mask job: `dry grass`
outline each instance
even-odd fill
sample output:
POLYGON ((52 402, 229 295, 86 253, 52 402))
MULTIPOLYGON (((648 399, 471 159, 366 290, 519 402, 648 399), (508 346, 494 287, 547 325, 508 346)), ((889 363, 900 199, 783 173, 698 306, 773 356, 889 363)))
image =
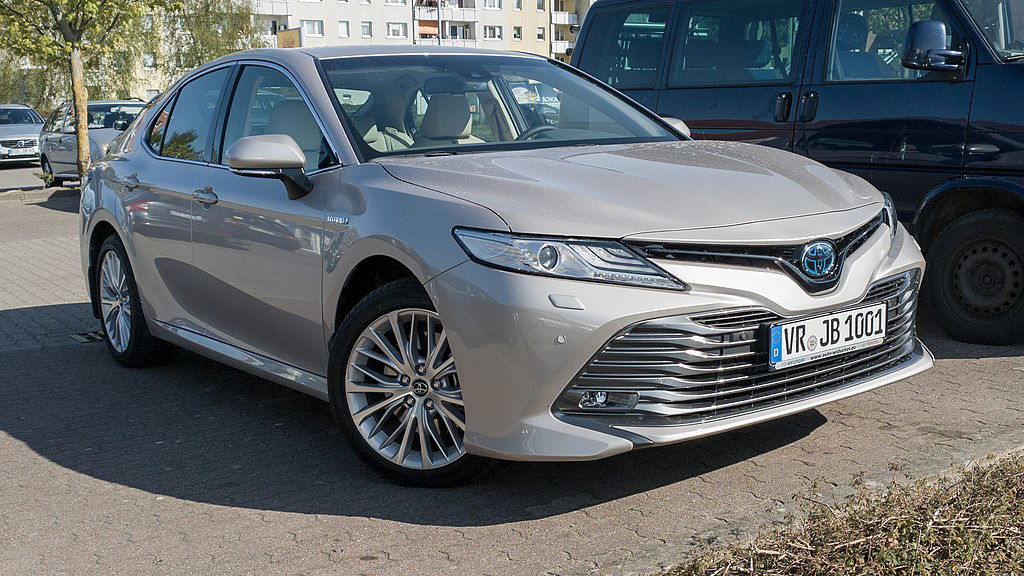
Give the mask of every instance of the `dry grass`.
POLYGON ((802 575, 1024 575, 1024 455, 1020 453, 962 471, 954 476, 929 482, 893 483, 881 494, 872 494, 859 482, 855 483, 856 492, 839 505, 831 506, 806 497, 801 521, 789 519, 782 527, 760 533, 750 543, 704 551, 688 562, 666 572, 666 576, 802 575))

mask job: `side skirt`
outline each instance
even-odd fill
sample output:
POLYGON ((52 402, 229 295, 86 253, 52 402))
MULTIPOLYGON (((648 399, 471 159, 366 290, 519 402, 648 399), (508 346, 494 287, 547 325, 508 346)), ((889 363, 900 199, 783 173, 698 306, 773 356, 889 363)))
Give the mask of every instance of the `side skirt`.
POLYGON ((325 401, 329 401, 327 382, 326 378, 278 361, 253 353, 191 331, 156 321, 149 321, 149 327, 154 336, 168 341, 183 348, 225 364, 325 401))

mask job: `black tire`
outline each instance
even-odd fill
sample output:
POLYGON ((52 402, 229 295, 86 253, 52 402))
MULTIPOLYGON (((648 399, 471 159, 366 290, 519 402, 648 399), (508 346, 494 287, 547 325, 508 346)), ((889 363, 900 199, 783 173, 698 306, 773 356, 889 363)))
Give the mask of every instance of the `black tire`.
POLYGON ((925 279, 925 290, 931 310, 940 326, 956 339, 965 342, 994 345, 1007 345, 1024 341, 1024 217, 1020 213, 1005 209, 985 209, 967 214, 945 227, 932 244, 928 252, 928 268, 925 279))
POLYGON ((344 385, 349 357, 361 334, 372 322, 389 312, 411 308, 417 308, 436 312, 435 307, 421 285, 413 278, 395 280, 382 286, 359 301, 337 329, 332 339, 328 380, 330 400, 335 419, 359 457, 373 470, 388 480, 401 485, 437 488, 465 483, 483 473, 493 465, 493 460, 466 453, 452 463, 438 468, 428 469, 413 469, 400 466, 385 458, 369 445, 357 428, 348 406, 348 400, 344 385))
POLYGON ((120 239, 115 235, 110 235, 105 239, 97 253, 93 266, 94 280, 99 298, 101 289, 102 263, 108 253, 113 253, 120 261, 123 267, 128 291, 130 298, 129 307, 131 314, 129 336, 127 346, 123 351, 119 351, 112 342, 104 319, 100 319, 101 329, 109 351, 118 362, 126 367, 137 368, 165 363, 174 357, 178 349, 174 345, 153 336, 148 329, 138 289, 127 253, 120 239))
POLYGON ((55 187, 63 187, 65 183, 65 179, 55 177, 47 157, 43 156, 41 159, 41 168, 43 173, 48 176, 49 181, 48 185, 55 187))

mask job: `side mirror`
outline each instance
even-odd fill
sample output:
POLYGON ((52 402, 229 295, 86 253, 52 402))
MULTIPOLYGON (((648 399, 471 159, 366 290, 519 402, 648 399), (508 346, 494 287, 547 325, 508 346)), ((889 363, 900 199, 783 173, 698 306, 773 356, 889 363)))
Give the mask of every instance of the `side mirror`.
POLYGON ((272 178, 280 180, 285 184, 289 199, 295 200, 309 194, 313 188, 313 182, 306 176, 304 168, 306 160, 304 153, 291 136, 280 134, 251 136, 241 138, 226 150, 225 157, 229 169, 240 175, 261 178, 272 178))
POLYGON ((946 27, 943 22, 928 20, 913 23, 908 32, 906 47, 906 51, 902 59, 902 65, 909 69, 931 71, 959 71, 966 60, 962 51, 946 49, 946 27))
POLYGON ((662 117, 662 119, 674 129, 689 138, 691 137, 691 132, 689 128, 686 123, 679 119, 671 117, 662 117))
POLYGON ((76 126, 73 124, 65 124, 61 129, 61 133, 64 134, 74 134, 76 131, 76 126))
POLYGON ((129 126, 129 122, 126 120, 118 120, 113 123, 113 129, 124 132, 123 131, 127 130, 129 126))

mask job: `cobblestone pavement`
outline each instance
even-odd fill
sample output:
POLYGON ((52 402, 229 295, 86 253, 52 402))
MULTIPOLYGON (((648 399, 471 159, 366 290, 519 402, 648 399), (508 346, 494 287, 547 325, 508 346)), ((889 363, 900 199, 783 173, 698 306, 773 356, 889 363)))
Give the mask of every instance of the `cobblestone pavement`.
POLYGON ((1024 380, 1024 348, 988 348, 953 344, 924 322, 925 339, 939 358, 937 369, 919 377, 798 416, 709 439, 582 464, 503 464, 480 483, 456 489, 429 491, 391 487, 367 471, 342 442, 323 403, 187 353, 158 369, 128 370, 116 365, 101 343, 78 344, 67 335, 93 329, 78 261, 74 200, 54 200, 40 205, 0 204, 0 574, 363 574, 426 575, 639 573, 678 558, 696 542, 709 537, 737 537, 786 513, 794 504, 791 495, 820 479, 824 498, 836 498, 855 474, 864 471, 869 482, 886 482, 891 462, 918 476, 941 471, 951 464, 1024 445, 1024 413, 1019 399, 1024 380))

